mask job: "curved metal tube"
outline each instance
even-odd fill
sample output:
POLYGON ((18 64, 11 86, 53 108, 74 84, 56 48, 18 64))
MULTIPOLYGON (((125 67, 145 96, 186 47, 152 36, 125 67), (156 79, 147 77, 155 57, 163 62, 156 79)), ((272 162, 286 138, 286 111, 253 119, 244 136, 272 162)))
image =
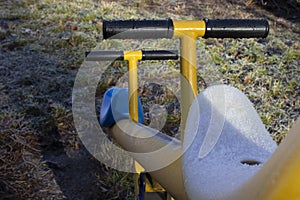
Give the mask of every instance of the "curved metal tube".
POLYGON ((174 138, 170 137, 155 130, 140 124, 135 123, 128 119, 124 119, 117 122, 109 131, 110 135, 116 140, 121 147, 130 152, 132 152, 133 157, 144 167, 146 171, 149 171, 150 175, 156 180, 176 199, 184 200, 188 199, 184 187, 182 173, 182 166, 181 155, 182 151, 181 142, 174 138))

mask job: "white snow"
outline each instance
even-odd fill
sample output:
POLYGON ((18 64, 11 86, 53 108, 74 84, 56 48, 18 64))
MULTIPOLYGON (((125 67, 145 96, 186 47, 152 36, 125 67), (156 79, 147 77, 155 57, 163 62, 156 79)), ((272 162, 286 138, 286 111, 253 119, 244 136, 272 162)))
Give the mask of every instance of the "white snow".
POLYGON ((268 159, 275 150, 277 146, 265 128, 259 116, 249 100, 242 92, 235 88, 225 85, 218 85, 209 87, 196 97, 190 109, 185 130, 184 147, 186 151, 183 156, 183 172, 185 188, 190 199, 195 200, 202 199, 223 200, 246 182, 253 176, 268 159), (250 161, 260 162, 260 164, 249 165, 250 161))

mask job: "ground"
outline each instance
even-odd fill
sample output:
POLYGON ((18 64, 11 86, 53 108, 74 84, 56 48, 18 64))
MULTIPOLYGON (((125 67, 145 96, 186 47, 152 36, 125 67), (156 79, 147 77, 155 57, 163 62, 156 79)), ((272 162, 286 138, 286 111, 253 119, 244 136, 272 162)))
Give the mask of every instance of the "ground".
MULTIPOLYGON (((92 49, 102 42, 101 23, 103 19, 145 19, 158 18, 187 19, 218 18, 264 18, 268 20, 271 28, 267 39, 210 39, 198 41, 198 64, 199 90, 216 83, 224 83, 232 85, 243 91, 253 103, 259 114, 273 138, 279 143, 299 115, 299 104, 300 82, 299 78, 300 50, 299 36, 300 32, 300 2, 293 0, 284 1, 278 0, 232 0, 172 1, 156 0, 114 1, 81 0, 77 1, 61 0, 19 0, 7 1, 1 0, 0 7, 0 119, 0 199, 133 199, 132 175, 110 169, 92 157, 83 146, 77 135, 72 118, 72 90, 76 74, 84 60, 85 51, 92 49)), ((166 106, 168 113, 168 119, 163 131, 172 135, 178 128, 180 116, 178 102, 171 101, 174 97, 158 96, 167 91, 158 85, 143 85, 140 92, 146 114, 147 123, 149 123, 149 112, 153 103, 158 103, 166 106)), ((99 99, 107 88, 115 84, 117 78, 107 76, 102 81, 97 91, 99 99)), ((112 67, 119 78, 126 70, 126 64, 120 63, 112 67)), ((169 65, 178 71, 178 67, 176 62, 169 65)), ((156 45, 165 45, 163 41, 156 45)))

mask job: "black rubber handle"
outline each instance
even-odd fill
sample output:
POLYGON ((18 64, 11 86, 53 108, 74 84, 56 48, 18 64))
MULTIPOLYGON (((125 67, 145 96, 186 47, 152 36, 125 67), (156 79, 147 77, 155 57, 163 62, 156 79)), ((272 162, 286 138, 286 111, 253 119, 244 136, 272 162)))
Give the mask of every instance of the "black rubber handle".
POLYGON ((124 60, 124 52, 122 51, 93 51, 89 52, 86 52, 86 61, 109 61, 120 60, 124 60))
POLYGON ((178 51, 176 50, 151 50, 153 51, 146 50, 142 50, 142 60, 177 60, 179 56, 178 55, 178 51))
POLYGON ((110 38, 113 39, 149 39, 168 38, 172 38, 173 36, 174 29, 173 25, 173 21, 171 19, 168 19, 164 20, 133 20, 119 21, 121 20, 115 21, 103 21, 103 38, 106 39, 110 38))
MULTIPOLYGON (((120 60, 124 60, 124 51, 113 51, 101 50, 103 51, 98 51, 86 52, 86 61, 109 61, 120 60)), ((142 50, 142 60, 174 60, 178 59, 178 51, 176 50, 142 50)))
POLYGON ((230 19, 214 20, 204 19, 206 23, 206 31, 204 37, 205 38, 266 38, 269 32, 269 25, 267 20, 257 19, 230 19))

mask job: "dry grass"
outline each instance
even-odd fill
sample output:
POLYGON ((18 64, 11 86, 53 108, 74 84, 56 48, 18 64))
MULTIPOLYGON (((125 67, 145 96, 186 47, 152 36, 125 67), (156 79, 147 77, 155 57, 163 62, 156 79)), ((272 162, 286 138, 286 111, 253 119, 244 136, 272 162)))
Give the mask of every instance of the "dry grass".
POLYGON ((55 181, 53 174, 49 168, 41 162, 41 151, 35 130, 32 130, 26 121, 23 116, 12 116, 13 113, 5 113, 1 112, 0 120, 1 128, 0 142, 1 146, 0 151, 1 155, 0 160, 0 186, 1 190, 0 195, 2 199, 33 199, 44 198, 46 195, 49 198, 62 198, 62 193, 55 181))
MULTIPOLYGON (((273 138, 279 143, 299 115, 300 72, 299 67, 300 48, 299 26, 283 18, 276 17, 271 13, 260 9, 257 5, 253 8, 247 7, 240 1, 229 1, 225 3, 213 4, 209 1, 188 3, 181 1, 120 1, 116 2, 79 0, 80 1, 56 0, 15 0, 13 1, 1 1, 0 8, 0 59, 0 104, 1 108, 0 117, 0 155, 0 195, 5 198, 58 199, 75 197, 82 198, 89 193, 77 194, 73 196, 59 183, 58 175, 50 165, 50 161, 45 159, 45 151, 58 142, 62 151, 70 155, 82 152, 84 148, 76 134, 71 113, 71 91, 77 70, 84 59, 84 52, 95 47, 101 42, 99 46, 104 49, 121 48, 178 48, 178 41, 173 40, 121 41, 102 41, 101 24, 102 19, 121 19, 158 18, 189 19, 237 17, 266 17, 272 26, 268 39, 218 39, 198 40, 198 63, 199 91, 207 85, 222 83, 233 85, 243 91, 251 100, 273 138), (233 11, 224 13, 224 9, 233 11)), ((150 86, 145 82, 141 82, 140 92, 145 108, 147 123, 150 123, 149 112, 153 103, 165 105, 168 113, 167 123, 162 131, 172 135, 177 131, 180 119, 179 106, 171 92, 159 84, 150 86)), ((99 174, 93 174, 98 183, 94 185, 95 190, 99 190, 98 197, 105 199, 129 199, 133 197, 131 179, 129 175, 111 170, 93 161, 94 166, 99 165, 99 174)), ((126 64, 121 62, 113 65, 99 84, 98 93, 100 97, 108 87, 117 83, 118 79, 126 73, 126 64)), ((158 74, 172 77, 172 74, 164 74, 157 63, 148 62, 142 65, 154 65, 153 75, 158 74)), ((171 69, 172 73, 179 73, 178 62, 164 62, 164 65, 171 69)))

